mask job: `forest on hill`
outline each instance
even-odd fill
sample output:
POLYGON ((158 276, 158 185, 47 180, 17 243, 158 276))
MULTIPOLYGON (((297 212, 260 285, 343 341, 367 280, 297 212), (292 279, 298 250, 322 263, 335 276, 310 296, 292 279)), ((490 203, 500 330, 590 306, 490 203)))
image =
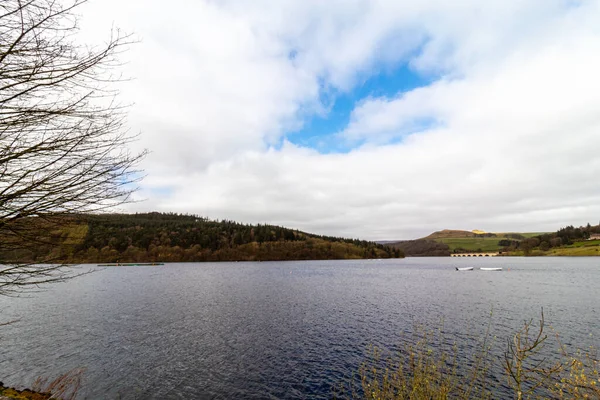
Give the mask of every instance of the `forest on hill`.
POLYGON ((404 257, 404 253, 400 249, 363 240, 317 235, 273 225, 249 225, 226 220, 216 221, 194 215, 152 212, 136 214, 114 214, 71 216, 68 224, 63 224, 55 229, 45 229, 49 233, 38 239, 38 246, 0 253, 0 262, 57 262, 80 263, 153 262, 243 261, 388 258, 404 257))
POLYGON ((589 223, 585 226, 575 227, 570 225, 560 229, 552 233, 546 233, 519 240, 502 240, 498 243, 502 248, 503 252, 513 255, 558 255, 581 256, 591 256, 600 255, 600 225, 591 226, 589 223))
POLYGON ((400 250, 408 257, 428 257, 450 256, 451 253, 448 245, 437 241, 425 239, 419 239, 415 240, 412 240, 389 243, 390 246, 400 250))

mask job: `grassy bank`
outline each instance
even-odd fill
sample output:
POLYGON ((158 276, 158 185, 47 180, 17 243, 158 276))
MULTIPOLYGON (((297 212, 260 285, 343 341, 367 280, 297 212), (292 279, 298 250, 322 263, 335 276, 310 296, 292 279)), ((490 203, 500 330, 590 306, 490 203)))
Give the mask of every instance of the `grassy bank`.
POLYGON ((567 247, 555 248, 548 251, 542 255, 549 256, 600 256, 600 246, 594 246, 592 247, 567 247))
POLYGON ((508 256, 562 256, 571 257, 594 256, 600 256, 600 243, 596 244, 587 242, 577 242, 572 245, 558 247, 549 249, 550 250, 545 251, 538 249, 533 249, 527 254, 521 250, 504 253, 508 256))

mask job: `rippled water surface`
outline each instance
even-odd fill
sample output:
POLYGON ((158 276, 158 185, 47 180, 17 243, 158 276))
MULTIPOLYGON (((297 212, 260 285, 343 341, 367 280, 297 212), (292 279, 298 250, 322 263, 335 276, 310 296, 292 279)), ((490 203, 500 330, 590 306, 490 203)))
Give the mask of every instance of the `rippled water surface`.
POLYGON ((600 258, 497 258, 473 259, 433 258, 394 260, 170 264, 162 266, 105 268, 28 297, 0 299, 0 322, 19 318, 19 322, 0 328, 0 380, 11 385, 29 385, 36 376, 57 374, 78 367, 86 367, 84 394, 89 398, 159 399, 182 398, 331 398, 331 387, 352 374, 364 359, 369 344, 392 348, 418 324, 445 330, 461 349, 474 346, 469 336, 484 333, 491 316, 492 334, 502 342, 528 318, 537 319, 542 306, 547 320, 568 345, 595 344, 598 327, 600 258), (503 266, 503 272, 455 272, 454 266, 503 266))

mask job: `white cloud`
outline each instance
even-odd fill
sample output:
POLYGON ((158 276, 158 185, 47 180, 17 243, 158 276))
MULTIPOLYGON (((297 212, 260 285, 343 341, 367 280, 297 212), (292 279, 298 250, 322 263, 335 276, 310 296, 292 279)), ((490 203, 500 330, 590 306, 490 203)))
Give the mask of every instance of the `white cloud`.
POLYGON ((269 222, 320 233, 376 239, 411 238, 444 228, 505 230, 552 230, 568 223, 595 222, 600 216, 600 156, 600 22, 600 2, 536 1, 447 2, 439 0, 421 1, 198 1, 178 0, 165 7, 164 2, 131 0, 124 5, 113 0, 87 4, 84 25, 91 32, 102 31, 114 18, 115 25, 137 33, 143 40, 127 56, 132 59, 125 72, 137 79, 124 88, 123 99, 136 101, 129 118, 133 129, 142 131, 141 144, 153 151, 144 164, 147 175, 139 195, 149 198, 132 209, 187 212, 248 222, 269 222), (325 111, 318 98, 327 90, 350 91, 366 76, 404 61, 422 73, 440 77, 430 85, 390 98, 368 98, 359 103, 341 136, 348 140, 362 140, 367 144, 347 154, 323 154, 288 143, 277 145, 291 129, 301 126, 304 116, 325 111))

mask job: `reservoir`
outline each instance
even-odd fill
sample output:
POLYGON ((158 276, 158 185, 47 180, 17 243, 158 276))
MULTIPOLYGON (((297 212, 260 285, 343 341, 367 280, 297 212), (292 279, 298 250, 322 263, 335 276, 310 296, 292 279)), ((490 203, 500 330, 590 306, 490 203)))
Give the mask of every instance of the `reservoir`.
MULTIPOLYGON (((265 399, 332 398, 332 387, 350 378, 364 360, 370 345, 393 350, 418 326, 441 331, 451 342, 441 345, 455 345, 461 355, 477 351, 478 341, 489 328, 493 344, 492 357, 499 358, 507 341, 528 319, 538 320, 543 307, 549 336, 558 333, 564 345, 571 348, 598 345, 600 303, 597 290, 600 279, 600 257, 562 258, 445 258, 368 260, 224 263, 193 263, 99 268, 93 273, 16 298, 0 297, 0 322, 19 321, 0 328, 0 380, 11 386, 29 386, 37 376, 54 376, 78 367, 86 367, 82 397, 110 399, 246 398, 265 399), (502 267, 503 271, 484 271, 478 268, 502 267), (456 267, 471 267, 474 271, 456 271, 456 267)), ((506 381, 501 368, 491 368, 492 382, 501 394, 506 381)))

